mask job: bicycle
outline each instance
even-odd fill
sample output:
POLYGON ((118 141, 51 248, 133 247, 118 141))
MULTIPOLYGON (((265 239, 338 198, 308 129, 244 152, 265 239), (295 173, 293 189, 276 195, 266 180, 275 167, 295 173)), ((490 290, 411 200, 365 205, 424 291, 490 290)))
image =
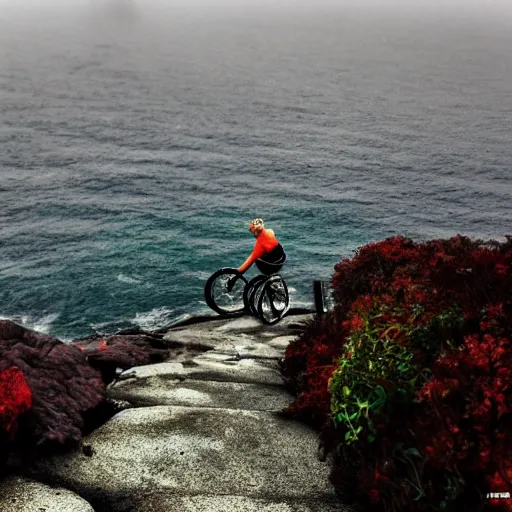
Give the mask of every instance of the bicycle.
POLYGON ((284 251, 281 257, 275 262, 269 262, 259 259, 255 263, 262 274, 258 275, 249 281, 237 269, 228 267, 219 269, 207 280, 204 290, 206 303, 213 310, 222 315, 238 315, 244 311, 258 317, 266 324, 272 325, 278 322, 290 310, 290 305, 288 289, 285 280, 278 274, 287 258, 284 251))

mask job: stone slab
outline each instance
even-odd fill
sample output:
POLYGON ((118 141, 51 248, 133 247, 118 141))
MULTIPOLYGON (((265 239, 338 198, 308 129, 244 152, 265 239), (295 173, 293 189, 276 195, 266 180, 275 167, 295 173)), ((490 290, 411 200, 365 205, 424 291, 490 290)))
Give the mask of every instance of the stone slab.
POLYGON ((53 488, 38 482, 16 476, 12 476, 0 482, 0 510, 7 512, 95 512, 89 503, 69 490, 61 488, 53 488))
POLYGON ((265 343, 268 337, 285 336, 303 328, 307 321, 313 318, 312 314, 286 316, 277 324, 271 326, 263 324, 260 320, 250 316, 244 316, 239 318, 193 324, 187 326, 169 330, 164 336, 164 340, 192 347, 196 346, 206 350, 216 348, 224 343, 237 344, 242 337, 248 341, 265 343))
POLYGON ((85 439, 93 454, 89 456, 78 452, 51 457, 39 463, 39 472, 79 492, 91 502, 110 502, 139 495, 153 496, 165 494, 176 496, 232 495, 277 502, 288 501, 319 502, 335 499, 328 479, 329 467, 316 458, 318 442, 316 433, 305 425, 285 419, 274 413, 236 410, 160 406, 126 410, 118 414, 85 439))
POLYGON ((244 359, 240 360, 235 356, 220 354, 216 358, 211 352, 197 357, 187 365, 180 363, 160 363, 132 368, 120 374, 119 380, 136 379, 158 376, 183 380, 189 379, 196 380, 207 380, 229 382, 252 383, 265 385, 284 386, 283 381, 276 362, 263 360, 244 359))
POLYGON ((272 347, 273 348, 280 349, 284 354, 284 352, 290 343, 297 339, 297 336, 293 335, 289 335, 285 336, 281 336, 273 338, 267 342, 268 346, 272 347))
POLYGON ((214 331, 233 334, 237 334, 242 332, 250 334, 256 332, 281 332, 286 333, 287 330, 291 328, 295 329, 304 326, 306 322, 313 318, 314 314, 304 314, 302 315, 290 315, 286 316, 276 324, 272 325, 263 324, 260 320, 254 317, 247 316, 235 319, 224 324, 216 327, 214 331))
POLYGON ((193 361, 196 366, 186 367, 187 377, 198 380, 213 380, 229 382, 252 383, 265 385, 284 386, 283 380, 279 370, 277 361, 271 360, 245 358, 238 360, 234 360, 216 361, 205 355, 197 357, 193 361))
POLYGON ((350 512, 348 507, 345 507, 337 501, 329 501, 325 500, 307 503, 298 501, 287 500, 256 499, 240 496, 234 496, 230 495, 222 496, 211 495, 207 496, 183 496, 161 495, 157 499, 150 497, 141 499, 140 509, 149 512, 350 512))
POLYGON ((144 406, 173 405, 195 407, 207 407, 267 411, 280 411, 289 406, 293 398, 284 388, 273 386, 262 386, 258 384, 191 380, 181 381, 158 376, 141 379, 132 379, 116 382, 107 389, 109 397, 119 400, 127 401, 131 404, 138 407, 144 406))
POLYGON ((284 355, 284 349, 274 347, 267 343, 263 343, 256 341, 248 340, 244 338, 240 338, 238 343, 223 343, 217 346, 214 351, 219 353, 235 355, 240 358, 267 359, 271 359, 280 360, 284 355))

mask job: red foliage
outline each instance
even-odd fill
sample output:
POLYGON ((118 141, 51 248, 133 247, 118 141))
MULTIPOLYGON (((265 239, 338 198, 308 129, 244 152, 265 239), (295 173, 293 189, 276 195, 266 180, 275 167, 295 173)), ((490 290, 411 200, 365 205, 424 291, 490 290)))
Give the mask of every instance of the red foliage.
POLYGON ((4 430, 12 438, 15 432, 18 416, 28 410, 32 407, 32 395, 27 382, 22 372, 17 367, 10 367, 0 373, 0 429, 4 430))
POLYGON ((364 320, 372 310, 380 313, 372 321, 374 327, 383 326, 387 338, 407 347, 409 341, 405 328, 428 326, 456 306, 461 313, 461 324, 437 325, 434 338, 426 337, 423 345, 411 347, 417 363, 431 372, 432 378, 421 383, 414 405, 374 422, 381 444, 369 445, 362 442, 354 449, 343 449, 343 439, 337 438, 330 446, 345 455, 337 460, 331 479, 340 491, 349 479, 367 505, 387 506, 391 510, 424 510, 421 500, 413 503, 411 491, 398 482, 398 467, 391 474, 382 469, 397 441, 418 449, 425 464, 406 477, 415 482, 421 477, 426 500, 435 507, 443 503, 444 510, 469 510, 478 504, 478 495, 470 494, 477 488, 484 492, 512 491, 512 477, 512 423, 512 236, 503 243, 474 241, 459 235, 451 239, 416 243, 399 236, 362 247, 354 258, 343 260, 336 265, 332 283, 335 293, 336 307, 328 314, 311 322, 302 336, 288 347, 282 368, 287 381, 298 396, 289 410, 318 425, 329 423, 332 438, 328 384, 339 357, 351 357, 343 348, 348 334, 365 330, 364 320))
POLYGON ((319 317, 308 324, 303 334, 292 344, 287 349, 281 368, 288 384, 298 395, 294 403, 287 410, 316 425, 320 425, 326 422, 326 411, 330 409, 330 396, 328 388, 328 381, 336 366, 335 359, 340 356, 346 331, 342 328, 338 328, 334 316, 324 317, 319 317), (333 343, 332 339, 338 339, 339 343, 333 343))

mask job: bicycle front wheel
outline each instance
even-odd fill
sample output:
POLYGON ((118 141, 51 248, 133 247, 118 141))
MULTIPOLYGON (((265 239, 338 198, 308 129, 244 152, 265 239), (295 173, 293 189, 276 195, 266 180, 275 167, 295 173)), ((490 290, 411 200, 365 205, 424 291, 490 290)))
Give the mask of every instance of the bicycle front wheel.
POLYGON ((230 315, 243 312, 245 308, 243 294, 248 281, 245 278, 237 269, 229 268, 223 268, 214 273, 207 281, 204 289, 205 299, 208 306, 216 312, 222 315, 230 315))
POLYGON ((287 286, 284 280, 279 275, 273 275, 262 285, 262 289, 257 300, 257 309, 258 315, 265 324, 271 325, 276 323, 286 314, 289 309, 289 295, 287 286))

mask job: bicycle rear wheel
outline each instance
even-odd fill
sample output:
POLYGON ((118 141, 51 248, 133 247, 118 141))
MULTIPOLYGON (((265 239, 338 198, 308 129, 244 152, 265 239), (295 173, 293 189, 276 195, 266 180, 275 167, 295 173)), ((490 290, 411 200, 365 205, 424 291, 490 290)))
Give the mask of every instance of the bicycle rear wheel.
POLYGON ((286 313, 289 309, 289 295, 287 286, 284 280, 279 275, 274 275, 267 280, 262 286, 261 292, 257 300, 257 309, 258 315, 265 324, 271 325, 277 323, 286 313))
POLYGON ((258 275, 251 280, 246 286, 244 292, 244 303, 246 311, 256 316, 257 316, 257 310, 254 303, 254 297, 256 292, 258 288, 268 277, 263 275, 258 275))
POLYGON ((244 311, 244 301, 243 296, 247 281, 243 275, 236 269, 230 268, 222 268, 210 276, 205 285, 204 292, 207 305, 216 312, 223 315, 228 315, 240 313, 244 311))

